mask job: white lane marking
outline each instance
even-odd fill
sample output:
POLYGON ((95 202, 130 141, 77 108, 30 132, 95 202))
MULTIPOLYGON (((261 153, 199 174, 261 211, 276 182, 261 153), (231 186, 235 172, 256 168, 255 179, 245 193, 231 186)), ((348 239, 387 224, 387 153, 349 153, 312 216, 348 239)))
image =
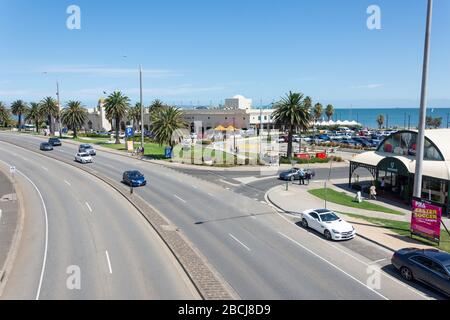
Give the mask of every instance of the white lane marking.
POLYGON ((376 294, 385 300, 390 300, 387 298, 383 295, 365 284, 340 268, 331 262, 322 257, 293 239, 286 235, 280 232, 278 232, 281 236, 292 242, 307 251, 311 254, 328 264, 339 271, 343 273, 352 279, 376 294))
POLYGON ((211 197, 216 197, 210 193, 206 193, 211 197))
POLYGON ((194 185, 191 186, 195 189, 199 189, 194 185))
POLYGON ((184 203, 187 203, 185 200, 176 195, 173 196, 184 203))
POLYGON ((92 213, 93 211, 91 207, 88 202, 85 202, 86 205, 89 211, 92 213))
POLYGON ((388 258, 384 258, 382 259, 381 259, 371 262, 375 264, 378 263, 379 263, 383 261, 388 260, 388 258))
POLYGON ((105 252, 108 265, 110 275, 111 274, 114 272, 112 272, 112 268, 110 259, 108 251, 106 250, 105 252))
POLYGON ((228 235, 242 246, 248 251, 251 251, 251 249, 243 243, 233 235, 231 233, 228 235))
MULTIPOLYGON (((385 272, 381 273, 383 275, 389 279, 415 293, 425 299, 430 300, 431 298, 426 296, 417 290, 413 288, 385 272)), ((327 245, 332 247, 345 254, 349 256, 355 260, 366 266, 370 266, 370 264, 365 262, 344 250, 324 240, 320 239, 318 239, 327 245)), ((284 214, 287 215, 297 218, 300 216, 288 213, 280 213, 279 209, 270 203, 269 205, 273 207, 273 208, 277 214, 279 216, 290 224, 297 226, 296 225, 293 221, 292 221, 285 217, 284 214)))
POLYGON ((60 149, 57 149, 58 152, 64 153, 66 152, 60 149))
POLYGON ((257 217, 253 215, 250 217, 255 220, 257 220, 257 217))
POLYGON ((48 171, 49 171, 48 168, 47 168, 43 166, 41 166, 43 170, 48 171))
POLYGON ((71 186, 70 182, 69 182, 66 180, 64 180, 64 182, 66 185, 71 186))
MULTIPOLYGON (((41 192, 34 182, 27 176, 23 173, 21 171, 17 170, 17 172, 21 175, 27 180, 28 180, 37 192, 41 201, 43 207, 45 219, 45 239, 44 252, 41 272, 39 281, 35 300, 39 300, 41 290, 44 276, 45 272, 47 258, 48 248, 48 219, 47 208, 41 192)), ((0 161, 9 166, 11 166, 10 165, 2 160, 0 160, 0 161)))

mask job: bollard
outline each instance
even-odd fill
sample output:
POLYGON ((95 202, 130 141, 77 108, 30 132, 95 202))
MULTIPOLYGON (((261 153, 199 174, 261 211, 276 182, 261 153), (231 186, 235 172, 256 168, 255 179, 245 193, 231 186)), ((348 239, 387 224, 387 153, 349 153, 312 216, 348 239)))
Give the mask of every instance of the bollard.
POLYGON ((130 195, 132 195, 134 191, 133 185, 130 185, 130 195))
POLYGON ((286 180, 286 191, 290 190, 289 189, 289 182, 290 181, 286 180))

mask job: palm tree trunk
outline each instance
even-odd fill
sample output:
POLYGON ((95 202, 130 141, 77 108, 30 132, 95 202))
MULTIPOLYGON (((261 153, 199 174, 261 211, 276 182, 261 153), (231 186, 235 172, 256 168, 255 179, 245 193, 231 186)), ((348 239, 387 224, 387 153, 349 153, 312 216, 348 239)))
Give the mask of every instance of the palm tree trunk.
POLYGON ((22 115, 20 112, 18 115, 18 128, 20 132, 21 130, 22 115))
POLYGON ((116 139, 115 144, 120 144, 119 135, 120 122, 120 118, 118 117, 116 117, 116 122, 115 133, 116 137, 115 137, 116 139))
POLYGON ((48 115, 48 122, 50 131, 50 135, 54 134, 53 133, 52 122, 52 116, 50 115, 48 115))
POLYGON ((289 128, 288 139, 288 147, 287 151, 288 155, 288 160, 291 160, 292 158, 292 145, 293 131, 293 127, 291 124, 289 128))
POLYGON ((36 120, 35 124, 36 128, 36 133, 39 134, 39 120, 36 120))
POLYGON ((73 129, 74 134, 73 137, 75 140, 77 137, 77 128, 76 125, 73 129))

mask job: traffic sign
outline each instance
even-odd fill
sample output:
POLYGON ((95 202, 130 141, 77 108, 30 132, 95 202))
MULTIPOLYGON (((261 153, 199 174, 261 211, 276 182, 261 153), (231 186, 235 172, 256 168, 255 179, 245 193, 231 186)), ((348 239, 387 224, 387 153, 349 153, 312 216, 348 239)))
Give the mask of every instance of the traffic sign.
POLYGON ((129 137, 133 137, 134 135, 134 131, 132 127, 127 127, 125 130, 125 134, 127 138, 129 137))

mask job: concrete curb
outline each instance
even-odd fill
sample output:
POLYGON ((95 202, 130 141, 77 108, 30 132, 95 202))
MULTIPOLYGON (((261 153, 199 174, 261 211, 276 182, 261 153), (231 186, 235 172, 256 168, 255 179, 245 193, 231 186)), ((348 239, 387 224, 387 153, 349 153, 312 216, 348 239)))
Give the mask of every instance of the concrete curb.
MULTIPOLYGON (((269 189, 266 193, 265 196, 266 201, 274 207, 280 211, 284 213, 288 214, 289 212, 285 210, 278 205, 270 199, 269 193, 275 189, 275 188, 279 188, 279 186, 269 189)), ((362 235, 358 233, 357 236, 376 245, 377 245, 392 252, 395 252, 396 250, 367 237, 362 235)))
MULTIPOLYGON (((191 242, 176 228, 171 224, 169 220, 155 208, 139 196, 135 194, 131 196, 122 185, 99 173, 91 169, 86 168, 79 164, 35 150, 22 146, 16 146, 18 147, 76 168, 95 177, 112 188, 125 198, 139 212, 155 231, 173 255, 192 283, 201 298, 205 300, 235 300, 240 299, 239 295, 231 287, 191 242)), ((3 141, 4 143, 12 144, 11 142, 3 141)))
POLYGON ((15 192, 17 196, 18 208, 18 212, 17 210, 18 217, 15 230, 8 254, 3 266, 0 269, 0 297, 2 297, 7 281, 8 283, 9 276, 14 264, 21 241, 24 225, 25 216, 24 203, 24 195, 19 183, 11 179, 8 172, 0 164, 0 171, 5 174, 11 182, 13 186, 15 192))

